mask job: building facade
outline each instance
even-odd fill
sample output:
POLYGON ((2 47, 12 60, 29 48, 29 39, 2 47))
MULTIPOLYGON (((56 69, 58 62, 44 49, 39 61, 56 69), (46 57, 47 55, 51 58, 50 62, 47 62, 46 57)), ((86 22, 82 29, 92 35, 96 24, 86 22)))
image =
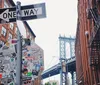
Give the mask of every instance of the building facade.
POLYGON ((75 46, 76 62, 76 69, 77 81, 76 81, 78 85, 100 85, 100 21, 99 23, 100 17, 100 0, 78 0, 78 15, 77 26, 76 41, 75 46))
MULTIPOLYGON (((4 45, 8 40, 15 38, 17 38, 17 29, 18 29, 15 21, 14 23, 4 24, 0 24, 0 46, 4 45)), ((25 29, 26 34, 26 38, 32 39, 30 40, 33 42, 35 42, 35 38, 36 36, 33 31, 32 31, 30 27, 26 21, 21 22, 23 23, 26 30, 25 29)), ((6 8, 10 7, 15 6, 14 2, 11 0, 0 0, 0 8, 6 8)))
MULTIPOLYGON (((0 42, 1 46, 4 45, 7 41, 8 40, 13 39, 11 38, 16 38, 17 37, 16 34, 17 32, 16 23, 11 23, 7 24, 3 24, 1 25, 0 23, 0 42)), ((12 6, 9 1, 10 0, 0 0, 0 8, 3 8, 12 7, 12 6)))

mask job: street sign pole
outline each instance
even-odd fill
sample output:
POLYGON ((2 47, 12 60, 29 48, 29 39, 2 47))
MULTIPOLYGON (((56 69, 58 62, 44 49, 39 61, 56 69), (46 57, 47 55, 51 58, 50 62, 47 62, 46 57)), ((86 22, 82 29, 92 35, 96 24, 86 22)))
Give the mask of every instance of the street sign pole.
MULTIPOLYGON (((22 55, 22 49, 21 36, 18 25, 17 24, 17 40, 18 38, 17 47, 17 63, 16 76, 16 85, 21 85, 21 72, 22 68, 20 67, 22 67, 21 63, 22 55)), ((21 2, 17 2, 16 9, 16 23, 18 24, 18 22, 21 18, 21 2)))

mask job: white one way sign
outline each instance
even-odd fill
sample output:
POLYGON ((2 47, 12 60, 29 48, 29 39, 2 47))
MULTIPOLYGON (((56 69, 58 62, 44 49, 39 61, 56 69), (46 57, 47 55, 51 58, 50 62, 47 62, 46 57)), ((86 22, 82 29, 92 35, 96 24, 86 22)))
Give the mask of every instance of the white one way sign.
MULTIPOLYGON (((39 4, 25 6, 21 6, 21 20, 25 21, 26 20, 35 19, 42 18, 46 17, 45 4, 46 3, 43 3, 39 4)), ((16 7, 12 8, 8 8, 0 9, 0 23, 7 23, 12 22, 16 22, 16 7)))

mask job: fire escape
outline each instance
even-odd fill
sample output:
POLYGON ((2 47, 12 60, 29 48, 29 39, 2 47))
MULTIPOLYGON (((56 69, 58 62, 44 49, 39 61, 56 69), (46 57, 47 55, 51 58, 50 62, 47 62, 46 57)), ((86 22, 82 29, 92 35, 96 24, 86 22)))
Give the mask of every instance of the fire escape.
POLYGON ((98 76, 98 72, 100 68, 100 15, 99 15, 97 7, 96 7, 89 9, 89 11, 88 15, 89 13, 89 18, 92 18, 94 22, 94 28, 92 28, 90 39, 90 44, 89 42, 90 48, 90 64, 91 68, 95 71, 96 75, 95 73, 95 77, 97 81, 97 83, 100 83, 100 76, 98 76))

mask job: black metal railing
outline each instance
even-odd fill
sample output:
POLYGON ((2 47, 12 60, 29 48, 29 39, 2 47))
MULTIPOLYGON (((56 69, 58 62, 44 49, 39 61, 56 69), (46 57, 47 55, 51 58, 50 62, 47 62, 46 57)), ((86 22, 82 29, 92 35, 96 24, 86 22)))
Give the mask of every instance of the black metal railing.
POLYGON ((100 17, 98 13, 97 7, 93 7, 95 8, 91 8, 89 11, 91 15, 94 22, 94 28, 92 30, 90 40, 90 46, 91 46, 96 37, 96 35, 100 27, 100 17))

